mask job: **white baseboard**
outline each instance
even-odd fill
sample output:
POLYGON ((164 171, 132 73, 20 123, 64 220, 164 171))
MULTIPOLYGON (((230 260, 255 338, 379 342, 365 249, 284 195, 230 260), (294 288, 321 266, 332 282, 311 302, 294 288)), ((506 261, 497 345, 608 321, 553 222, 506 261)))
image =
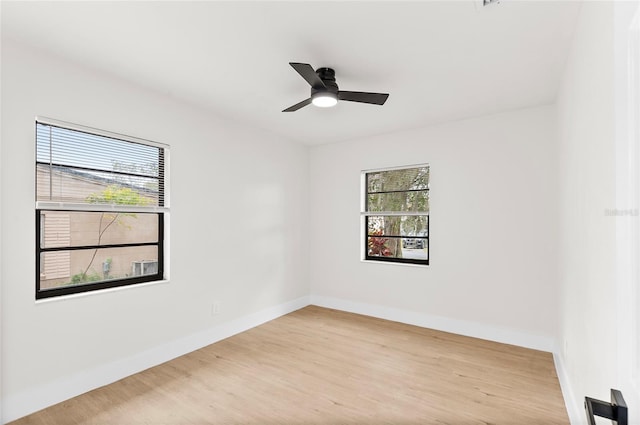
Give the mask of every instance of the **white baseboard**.
POLYGON ((586 425, 587 422, 584 410, 581 410, 580 405, 576 399, 570 384, 568 374, 561 356, 554 352, 554 362, 556 367, 556 371, 559 381, 568 415, 571 425, 586 425))
POLYGON ((552 353, 555 345, 553 338, 539 335, 534 335, 503 328, 495 327, 479 323, 454 319, 382 306, 356 302, 323 296, 311 295, 311 304, 315 305, 374 317, 462 335, 504 343, 552 353))
POLYGON ((181 338, 134 355, 130 357, 109 363, 90 370, 81 371, 73 375, 6 397, 2 400, 3 410, 2 424, 7 423, 50 406, 129 376, 247 330, 309 305, 309 297, 306 296, 218 325, 206 330, 181 338))

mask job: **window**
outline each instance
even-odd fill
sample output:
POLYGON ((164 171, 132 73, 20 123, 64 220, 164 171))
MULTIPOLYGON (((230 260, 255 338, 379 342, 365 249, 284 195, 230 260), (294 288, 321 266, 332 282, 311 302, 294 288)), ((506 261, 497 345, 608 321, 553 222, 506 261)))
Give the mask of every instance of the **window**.
POLYGON ((364 260, 370 260, 429 265, 429 165, 420 165, 411 167, 369 171, 363 172, 363 202, 362 217, 364 233, 364 260))
POLYGON ((157 143, 49 119, 37 118, 36 126, 36 299, 47 298, 164 279, 164 231, 165 215, 168 211, 165 190, 165 182, 168 147, 157 143))

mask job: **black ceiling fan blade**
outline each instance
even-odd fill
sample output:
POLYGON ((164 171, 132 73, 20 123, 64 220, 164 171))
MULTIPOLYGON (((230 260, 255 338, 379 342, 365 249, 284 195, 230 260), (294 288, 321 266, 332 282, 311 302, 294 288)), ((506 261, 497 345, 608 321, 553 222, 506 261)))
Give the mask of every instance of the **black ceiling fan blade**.
POLYGON ((313 88, 317 89, 326 88, 325 84, 323 82, 311 66, 312 65, 301 63, 296 63, 290 62, 290 64, 313 88))
POLYGON ((373 104, 379 105, 383 105, 386 101, 389 95, 390 94, 380 93, 358 92, 348 91, 338 91, 338 99, 341 100, 357 102, 373 104))
POLYGON ((313 99, 309 98, 307 99, 302 101, 282 111, 283 112, 291 112, 296 111, 301 108, 310 104, 311 104, 312 100, 313 99))

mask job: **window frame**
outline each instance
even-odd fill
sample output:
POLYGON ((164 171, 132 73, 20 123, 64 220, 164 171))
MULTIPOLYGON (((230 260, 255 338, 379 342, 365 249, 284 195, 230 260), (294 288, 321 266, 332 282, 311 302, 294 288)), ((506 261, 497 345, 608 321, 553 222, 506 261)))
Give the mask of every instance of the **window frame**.
MULTIPOLYGON (((373 173, 426 167, 431 169, 429 162, 420 164, 382 168, 363 170, 361 172, 361 237, 361 260, 369 262, 381 262, 395 264, 401 264, 419 266, 430 266, 430 221, 431 223, 430 212, 431 206, 429 200, 429 211, 425 212, 402 211, 368 211, 368 175, 373 173), (424 239, 426 243, 427 256, 426 260, 409 258, 401 258, 369 255, 368 243, 369 239, 368 229, 369 221, 369 217, 375 217, 378 216, 426 216, 426 236, 416 237, 403 237, 400 235, 382 235, 387 238, 412 239, 424 239)), ((426 190, 430 193, 430 179, 426 190)))
MULTIPOLYGON (((38 157, 34 160, 36 174, 35 203, 35 273, 36 277, 35 294, 36 300, 97 291, 140 284, 167 280, 166 253, 166 220, 169 213, 168 181, 169 175, 169 146, 164 144, 57 120, 43 117, 36 117, 34 129, 41 124, 108 138, 154 147, 159 149, 158 165, 160 169, 158 173, 158 205, 146 206, 107 204, 94 204, 71 202, 38 200, 37 190, 38 180, 38 157), (146 275, 125 277, 45 289, 41 288, 41 274, 44 270, 44 263, 41 259, 41 255, 48 252, 69 252, 92 249, 129 248, 130 247, 157 246, 158 266, 157 273, 146 275), (45 213, 50 211, 61 212, 139 213, 157 215, 157 242, 132 242, 90 245, 77 245, 45 247, 43 241, 43 226, 45 213)), ((38 143, 37 133, 33 135, 36 143, 38 143)))

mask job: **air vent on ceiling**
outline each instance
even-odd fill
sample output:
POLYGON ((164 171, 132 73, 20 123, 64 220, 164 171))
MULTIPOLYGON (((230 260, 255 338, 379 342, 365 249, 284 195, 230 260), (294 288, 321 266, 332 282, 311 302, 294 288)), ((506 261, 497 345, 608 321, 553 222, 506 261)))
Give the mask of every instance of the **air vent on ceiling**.
POLYGON ((500 0, 482 0, 482 2, 483 6, 487 6, 491 4, 499 4, 500 2, 500 0))

